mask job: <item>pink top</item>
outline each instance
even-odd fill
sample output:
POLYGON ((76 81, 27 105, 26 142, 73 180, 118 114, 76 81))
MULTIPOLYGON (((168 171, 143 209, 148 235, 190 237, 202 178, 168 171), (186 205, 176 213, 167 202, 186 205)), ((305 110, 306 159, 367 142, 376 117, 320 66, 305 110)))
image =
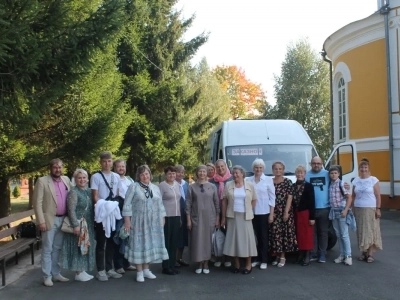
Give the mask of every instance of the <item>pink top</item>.
POLYGON ((53 178, 53 182, 55 191, 57 206, 56 215, 62 216, 67 214, 67 200, 68 189, 67 187, 61 179, 61 177, 58 181, 53 178))

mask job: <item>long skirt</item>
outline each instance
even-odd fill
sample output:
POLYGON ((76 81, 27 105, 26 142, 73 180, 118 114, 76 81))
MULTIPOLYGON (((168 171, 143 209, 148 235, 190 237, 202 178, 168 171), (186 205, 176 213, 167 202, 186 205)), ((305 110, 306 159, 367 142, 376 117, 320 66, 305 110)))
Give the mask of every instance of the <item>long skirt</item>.
POLYGON ((375 216, 376 209, 374 208, 354 207, 354 213, 357 225, 357 234, 358 244, 360 252, 366 252, 371 246, 376 250, 383 250, 382 243, 380 227, 380 219, 376 219, 375 216))
POLYGON ((257 251, 254 233, 252 222, 251 220, 245 220, 245 213, 234 212, 234 218, 227 218, 227 231, 224 245, 223 254, 234 257, 248 257, 257 256, 257 251))
POLYGON ((296 209, 295 213, 296 235, 298 245, 298 249, 302 251, 311 250, 313 249, 313 245, 314 245, 313 241, 314 239, 313 235, 314 229, 312 225, 309 225, 309 210, 297 211, 296 209))

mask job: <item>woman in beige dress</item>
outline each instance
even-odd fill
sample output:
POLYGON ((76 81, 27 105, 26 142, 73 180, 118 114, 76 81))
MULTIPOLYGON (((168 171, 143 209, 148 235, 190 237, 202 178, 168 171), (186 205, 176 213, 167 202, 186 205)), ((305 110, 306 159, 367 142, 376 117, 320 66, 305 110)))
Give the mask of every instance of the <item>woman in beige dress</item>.
POLYGON ((373 253, 378 250, 382 250, 382 242, 380 229, 381 205, 381 200, 379 183, 378 179, 370 174, 369 161, 364 157, 359 164, 359 177, 356 177, 353 181, 354 214, 356 219, 358 244, 361 254, 358 260, 370 263, 374 262, 373 253))
POLYGON ((227 224, 227 232, 223 251, 224 255, 230 256, 234 257, 234 266, 233 273, 240 273, 240 266, 239 257, 245 258, 246 264, 245 268, 241 274, 250 274, 252 270, 251 257, 257 256, 257 252, 253 227, 252 220, 254 218, 253 211, 257 201, 257 197, 255 189, 252 183, 244 180, 245 170, 240 166, 233 166, 233 181, 227 182, 224 191, 224 198, 222 202, 222 217, 221 226, 227 224))
POLYGON ((219 215, 220 211, 218 195, 216 187, 207 181, 207 167, 202 165, 197 168, 196 173, 197 182, 189 186, 186 203, 187 227, 189 231, 189 248, 191 260, 199 264, 195 272, 198 274, 202 273, 207 274, 211 271, 209 271, 208 261, 210 260, 211 256, 212 235, 215 227, 219 228, 219 215))

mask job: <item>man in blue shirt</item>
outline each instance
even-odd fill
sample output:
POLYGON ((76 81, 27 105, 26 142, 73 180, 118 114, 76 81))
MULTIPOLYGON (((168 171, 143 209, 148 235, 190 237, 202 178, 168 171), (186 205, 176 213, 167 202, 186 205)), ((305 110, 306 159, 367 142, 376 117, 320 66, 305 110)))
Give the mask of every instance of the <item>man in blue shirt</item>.
POLYGON ((319 263, 326 263, 326 252, 328 244, 329 218, 330 205, 329 204, 329 171, 322 169, 323 165, 321 157, 314 157, 311 162, 311 170, 306 173, 306 181, 310 182, 314 186, 315 198, 315 214, 314 237, 314 248, 311 254, 310 260, 315 262, 318 258, 319 263))

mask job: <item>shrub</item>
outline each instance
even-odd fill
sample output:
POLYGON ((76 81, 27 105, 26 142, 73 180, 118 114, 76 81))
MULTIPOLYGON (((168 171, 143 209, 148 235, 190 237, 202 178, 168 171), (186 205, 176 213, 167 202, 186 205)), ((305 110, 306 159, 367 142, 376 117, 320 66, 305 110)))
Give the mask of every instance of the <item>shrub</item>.
POLYGON ((17 198, 21 196, 21 190, 19 186, 17 184, 14 188, 12 193, 15 198, 17 198))

